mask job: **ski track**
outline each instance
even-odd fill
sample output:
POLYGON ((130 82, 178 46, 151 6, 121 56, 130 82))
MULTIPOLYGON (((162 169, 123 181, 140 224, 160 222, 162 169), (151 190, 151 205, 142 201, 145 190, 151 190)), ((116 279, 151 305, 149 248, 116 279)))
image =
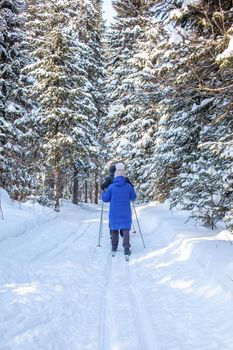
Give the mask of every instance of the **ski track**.
POLYGON ((32 259, 31 258, 31 263, 33 263, 40 259, 45 257, 48 256, 54 256, 58 255, 62 253, 69 248, 70 245, 76 243, 79 239, 83 237, 90 227, 91 225, 89 222, 86 226, 86 227, 82 233, 77 236, 76 235, 78 229, 76 229, 70 234, 62 241, 57 243, 51 248, 47 250, 42 252, 37 255, 32 259))
MULTIPOLYGON (((215 318, 215 310, 221 311, 222 299, 216 299, 216 304, 211 303, 212 293, 203 301, 205 292, 208 296, 208 288, 214 290, 217 284, 209 279, 205 266, 198 267, 199 263, 194 257, 183 263, 178 254, 181 247, 187 255, 189 246, 184 238, 173 240, 179 229, 178 224, 158 218, 151 232, 162 238, 153 240, 153 248, 142 250, 141 235, 131 235, 132 253, 127 263, 123 254, 121 237, 116 257, 112 257, 110 250, 107 211, 103 215, 104 222, 101 239, 101 247, 96 248, 100 211, 95 208, 85 208, 77 218, 75 209, 67 210, 62 214, 41 223, 13 237, 8 241, 9 251, 6 241, 1 245, 6 274, 0 287, 0 296, 3 296, 2 315, 0 312, 0 350, 156 350, 185 350, 192 347, 198 350, 231 350, 232 339, 225 323, 220 324, 220 319, 215 318), (208 321, 199 319, 209 312, 209 306, 213 317, 208 321), (221 328, 230 337, 223 339, 219 336, 221 328), (207 328, 209 335, 201 339, 202 328, 207 328), (218 326, 219 334, 210 334, 218 326), (162 232, 170 232, 170 237, 163 236, 162 232), (198 310, 199 306, 204 309, 198 310)), ((192 235, 188 235, 187 242, 192 246, 192 235)), ((233 297, 229 295, 229 306, 233 297)), ((153 238, 148 233, 147 240, 153 238)), ((193 236, 194 243, 197 236, 193 236)))
POLYGON ((98 350, 108 350, 112 349, 121 350, 131 349, 138 350, 159 350, 154 334, 154 330, 150 322, 150 318, 143 301, 139 294, 135 292, 137 288, 132 278, 130 268, 130 261, 126 262, 123 252, 118 251, 115 257, 108 255, 106 270, 105 292, 102 299, 101 305, 100 318, 99 343, 98 350), (133 339, 133 344, 128 344, 127 339, 133 339))
POLYGON ((154 330, 151 325, 150 316, 144 304, 144 302, 135 285, 133 287, 130 265, 126 263, 126 272, 128 283, 128 291, 129 301, 134 317, 135 326, 137 330, 137 334, 139 335, 140 349, 155 350, 159 350, 158 343, 154 335, 154 330))
MULTIPOLYGON (((40 223, 35 223, 34 227, 28 227, 22 230, 23 231, 18 231, 18 233, 13 236, 8 237, 4 237, 0 239, 0 243, 6 241, 8 239, 12 239, 17 238, 21 236, 23 236, 32 230, 38 229, 40 226, 40 228, 46 225, 52 221, 57 219, 60 216, 57 214, 55 214, 55 216, 46 220, 44 220, 40 223)), ((48 213, 43 215, 47 216, 47 215, 52 213, 54 212, 50 212, 48 213)))
POLYGON ((105 273, 106 278, 104 286, 104 292, 101 300, 100 309, 100 318, 99 335, 98 340, 99 338, 99 344, 98 349, 101 350, 105 350, 110 349, 109 346, 109 333, 107 329, 107 323, 106 325, 107 315, 107 296, 109 289, 111 281, 112 269, 112 260, 111 253, 109 253, 108 257, 106 262, 105 273))
MULTIPOLYGON (((76 278, 72 272, 74 264, 72 260, 74 256, 70 252, 77 249, 81 250, 87 240, 83 240, 81 245, 76 243, 82 239, 86 235, 96 231, 96 225, 95 221, 84 218, 77 224, 75 216, 70 218, 74 221, 76 228, 71 231, 72 224, 67 227, 67 233, 64 229, 64 238, 62 238, 63 226, 60 227, 63 218, 55 216, 51 225, 51 219, 25 231, 23 235, 16 235, 11 238, 11 250, 5 252, 2 262, 5 264, 9 262, 9 267, 12 275, 11 279, 16 277, 20 266, 23 273, 22 279, 6 285, 0 285, 0 296, 5 296, 9 289, 7 301, 10 307, 4 306, 4 313, 0 314, 0 349, 24 349, 28 349, 27 345, 16 346, 18 339, 28 338, 31 342, 35 338, 29 349, 36 349, 40 350, 49 348, 63 350, 64 346, 56 344, 56 338, 51 345, 49 339, 45 348, 38 345, 36 339, 40 328, 44 334, 49 334, 49 329, 54 332, 56 323, 59 329, 62 325, 63 313, 66 320, 74 313, 73 322, 75 322, 75 318, 79 319, 78 313, 74 312, 72 300, 77 292, 77 303, 80 290, 76 292, 73 285, 75 281, 83 278, 82 274, 76 278), (27 288, 30 292, 31 287, 31 283, 35 283, 35 288, 40 288, 43 294, 38 290, 34 296, 32 291, 32 297, 27 296, 27 288), (49 301, 54 297, 55 297, 54 303, 62 302, 58 310, 54 309, 53 303, 50 305, 49 301), (36 306, 37 293, 42 302, 40 304, 43 309, 39 309, 36 306), (48 232, 51 226, 53 233, 51 237, 45 235, 43 232, 48 232), (33 242, 33 249, 29 255, 27 253, 30 249, 33 242), (56 265, 56 260, 61 267, 61 272, 56 265), (72 264, 72 269, 70 273, 68 264, 72 264), (46 250, 47 242, 47 237, 50 248, 46 250), (70 284, 71 294, 68 289, 70 280, 70 284), (68 275, 63 276, 67 269, 68 275), (58 226, 59 236, 56 235, 58 226), (9 257, 15 256, 16 260, 9 257), (19 297, 22 289, 22 297, 19 297), (63 291, 67 291, 66 296, 63 291), (64 294, 65 299, 62 299, 64 294)), ((89 250, 88 258, 84 263, 83 269, 87 272, 91 270, 93 259, 92 253, 93 249, 89 250)), ((90 243, 92 248, 95 236, 91 235, 92 239, 90 243)), ((85 279, 86 287, 88 291, 89 281, 85 279)), ((76 326, 69 322, 71 329, 76 326)), ((76 349, 68 344, 67 345, 69 349, 76 349)), ((72 336, 75 344, 75 332, 72 336)), ((4 247, 7 244, 5 240, 4 247)), ((86 348, 84 343, 83 348, 86 348)), ((62 343, 60 339, 58 342, 62 343)))

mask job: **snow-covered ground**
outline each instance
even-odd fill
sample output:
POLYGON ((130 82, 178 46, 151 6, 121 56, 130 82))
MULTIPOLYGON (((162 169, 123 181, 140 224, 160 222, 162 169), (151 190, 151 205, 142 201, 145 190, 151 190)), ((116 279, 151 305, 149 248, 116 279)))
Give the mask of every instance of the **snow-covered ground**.
POLYGON ((113 259, 110 253, 110 242, 108 228, 108 207, 104 207, 104 223, 101 247, 97 247, 101 206, 89 205, 75 206, 65 202, 60 213, 38 206, 11 204, 5 192, 1 191, 4 220, 0 219, 0 350, 7 350, 177 350, 233 350, 232 322, 233 318, 233 247, 230 234, 223 230, 212 231, 196 226, 191 222, 184 224, 188 214, 184 212, 170 212, 165 205, 157 206, 153 204, 136 206, 146 245, 144 250, 139 232, 131 235, 132 253, 129 263, 125 261, 121 244, 118 253, 113 259))

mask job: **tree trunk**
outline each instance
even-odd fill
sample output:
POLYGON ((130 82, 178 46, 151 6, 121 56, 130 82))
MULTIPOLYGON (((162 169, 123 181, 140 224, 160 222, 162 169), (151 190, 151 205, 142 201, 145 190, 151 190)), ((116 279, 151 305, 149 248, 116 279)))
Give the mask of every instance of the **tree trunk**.
POLYGON ((91 180, 89 187, 89 194, 90 202, 93 203, 93 185, 91 180))
POLYGON ((78 175, 78 171, 76 167, 74 165, 74 170, 73 187, 73 192, 72 203, 77 205, 78 203, 78 192, 79 188, 78 175))
POLYGON ((58 211, 59 211, 60 206, 61 190, 61 177, 60 160, 60 153, 58 149, 57 148, 55 155, 55 192, 56 190, 55 199, 55 210, 58 211))
POLYGON ((98 173, 96 170, 95 177, 95 204, 98 204, 99 190, 99 185, 97 180, 98 178, 98 173))
POLYGON ((87 177, 85 180, 85 203, 89 202, 88 201, 88 188, 87 177))

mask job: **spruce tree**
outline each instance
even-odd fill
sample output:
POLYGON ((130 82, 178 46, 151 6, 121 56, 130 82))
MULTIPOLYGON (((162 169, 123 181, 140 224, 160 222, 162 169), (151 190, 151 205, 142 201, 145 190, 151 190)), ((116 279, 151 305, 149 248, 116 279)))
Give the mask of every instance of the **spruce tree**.
MULTIPOLYGON (((111 144, 112 153, 114 158, 124 160, 130 163, 131 153, 134 147, 135 137, 135 128, 138 122, 140 111, 140 107, 138 102, 135 81, 134 69, 132 59, 137 51, 136 43, 143 34, 143 26, 146 19, 143 17, 145 4, 144 1, 136 1, 134 0, 126 1, 114 0, 113 5, 117 14, 114 24, 111 27, 108 35, 109 55, 109 63, 107 67, 109 76, 108 89, 109 111, 107 120, 107 124, 109 131, 109 140, 111 144)), ((131 169, 133 174, 133 167, 131 169)))
POLYGON ((90 84, 86 67, 86 60, 89 50, 88 46, 83 43, 77 30, 78 19, 77 14, 78 9, 75 1, 60 3, 52 3, 48 1, 36 4, 29 0, 27 25, 35 50, 33 54, 37 61, 28 67, 28 71, 34 78, 33 93, 38 102, 38 112, 41 130, 42 145, 41 152, 42 157, 41 162, 46 170, 47 181, 53 191, 53 177, 54 179, 55 201, 55 209, 59 210, 59 200, 62 195, 62 171, 68 167, 77 163, 83 164, 88 157, 95 142, 94 138, 95 128, 90 119, 92 113, 95 108, 90 90, 90 84))
POLYGON ((23 145, 23 139, 26 131, 23 125, 23 120, 27 119, 29 113, 31 108, 31 104, 28 99, 25 90, 27 83, 27 77, 21 73, 22 68, 28 63, 28 59, 25 53, 25 36, 23 16, 24 7, 24 3, 18 0, 14 1, 9 0, 5 0, 0 3, 0 171, 0 183, 10 194, 14 199, 21 199, 30 193, 30 189, 32 180, 27 169, 24 156, 25 152, 23 145))
POLYGON ((93 196, 96 203, 98 202, 99 190, 99 179, 101 171, 100 168, 104 162, 105 157, 103 150, 105 146, 104 140, 105 136, 104 124, 102 122, 106 113, 107 108, 104 90, 105 90, 104 49, 104 26, 102 18, 102 1, 98 0, 92 0, 91 2, 82 1, 80 7, 80 13, 77 30, 80 34, 80 41, 88 47, 88 54, 85 60, 85 66, 89 83, 89 90, 93 103, 93 107, 90 116, 91 122, 95 129, 93 129, 93 137, 96 141, 96 142, 89 155, 88 159, 86 159, 86 166, 78 171, 84 171, 84 176, 86 177, 85 184, 89 183, 89 187, 93 187, 93 196))
MULTIPOLYGON (((230 2, 218 3, 209 1, 187 6, 185 3, 170 16, 180 29, 183 39, 177 50, 178 57, 170 55, 169 66, 165 77, 168 82, 174 79, 174 88, 173 101, 170 101, 167 110, 169 115, 165 119, 157 136, 162 138, 160 145, 154 154, 159 168, 171 169, 171 173, 167 178, 167 190, 166 197, 171 196, 173 205, 180 205, 186 209, 193 209, 193 216, 204 224, 214 227, 217 221, 224 217, 224 212, 229 208, 230 196, 221 178, 228 168, 224 168, 227 162, 214 151, 213 143, 220 137, 227 137, 230 133, 232 116, 229 110, 230 96, 221 96, 222 91, 229 91, 229 80, 233 73, 225 70, 217 65, 221 57, 219 53, 226 33, 229 32, 231 23, 230 2), (220 110, 225 110, 224 117, 219 119, 220 110), (186 28, 186 35, 181 31, 186 28), (223 126, 228 125, 228 130, 223 126)), ((164 173, 160 177, 163 182, 164 173)))

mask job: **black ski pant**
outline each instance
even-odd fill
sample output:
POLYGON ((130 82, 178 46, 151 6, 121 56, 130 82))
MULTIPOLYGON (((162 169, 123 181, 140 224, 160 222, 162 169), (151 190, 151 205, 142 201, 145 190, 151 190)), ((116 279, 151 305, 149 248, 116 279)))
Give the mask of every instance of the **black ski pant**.
MULTIPOLYGON (((120 232, 120 236, 123 237, 123 230, 121 228, 120 232)), ((112 239, 111 228, 110 230, 110 239, 112 239)))
MULTIPOLYGON (((124 250, 126 253, 129 249, 131 245, 130 244, 130 239, 129 230, 127 229, 124 229, 120 230, 123 234, 123 244, 124 250)), ((119 240, 119 230, 115 230, 111 230, 112 244, 112 250, 115 251, 116 251, 118 246, 119 240)))

